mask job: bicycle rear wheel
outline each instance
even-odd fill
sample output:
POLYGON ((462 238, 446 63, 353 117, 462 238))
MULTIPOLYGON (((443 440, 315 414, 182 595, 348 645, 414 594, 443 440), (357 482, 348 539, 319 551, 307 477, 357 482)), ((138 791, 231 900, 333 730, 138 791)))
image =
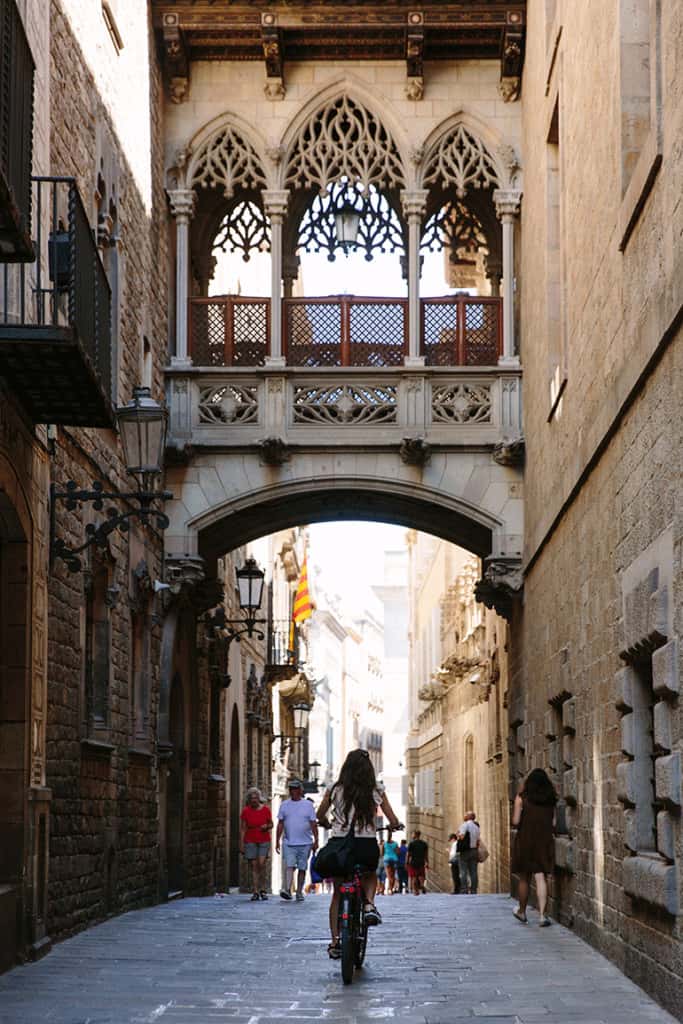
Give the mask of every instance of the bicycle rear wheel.
POLYGON ((348 896, 344 896, 341 903, 340 912, 341 964, 342 977, 344 984, 350 984, 353 978, 354 962, 355 957, 353 929, 353 905, 351 900, 348 896))

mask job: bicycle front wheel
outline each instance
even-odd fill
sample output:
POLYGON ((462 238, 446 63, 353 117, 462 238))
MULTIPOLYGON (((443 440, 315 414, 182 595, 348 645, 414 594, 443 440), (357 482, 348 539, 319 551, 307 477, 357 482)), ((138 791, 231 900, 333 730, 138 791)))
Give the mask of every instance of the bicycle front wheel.
POLYGON ((342 977, 344 984, 350 984, 353 978, 354 958, 353 911, 353 905, 350 897, 346 896, 342 899, 340 911, 341 965, 342 977))

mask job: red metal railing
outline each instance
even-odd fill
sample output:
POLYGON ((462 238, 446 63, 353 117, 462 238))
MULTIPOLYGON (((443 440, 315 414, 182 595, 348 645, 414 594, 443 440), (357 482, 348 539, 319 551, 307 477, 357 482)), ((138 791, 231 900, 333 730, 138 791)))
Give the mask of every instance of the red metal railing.
MULTIPOLYGON (((295 298, 283 300, 283 353, 288 365, 313 368, 329 366, 383 367, 400 366, 408 352, 408 300, 401 298, 368 298, 343 295, 317 298, 295 298)), ((495 365, 502 350, 502 299, 457 295, 421 300, 421 351, 428 366, 480 366, 495 365)), ((266 298, 223 297, 191 298, 189 313, 189 338, 190 354, 196 366, 262 366, 269 352, 270 302, 266 298)))

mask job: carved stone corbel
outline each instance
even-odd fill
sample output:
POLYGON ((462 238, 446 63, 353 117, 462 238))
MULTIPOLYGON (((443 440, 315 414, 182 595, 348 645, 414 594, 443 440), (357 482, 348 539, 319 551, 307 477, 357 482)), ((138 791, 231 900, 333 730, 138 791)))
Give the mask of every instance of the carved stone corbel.
POLYGON ((422 99, 424 91, 424 43, 425 39, 424 14, 418 11, 408 12, 407 18, 406 59, 407 81, 405 88, 406 99, 417 101, 422 99))
POLYGON ((152 592, 153 584, 147 563, 144 559, 141 559, 132 571, 131 576, 130 604, 133 609, 138 612, 143 608, 146 600, 152 592))
POLYGON ((399 450, 400 457, 405 464, 412 465, 422 466, 429 462, 431 455, 431 447, 427 441, 423 438, 419 437, 404 437, 401 442, 399 450))
POLYGON ((275 436, 265 438, 258 444, 261 454, 261 459, 264 464, 272 466, 280 466, 290 459, 290 453, 288 452, 286 442, 280 437, 275 436))
POLYGON ((263 54, 266 67, 266 81, 264 89, 267 98, 273 100, 282 100, 285 96, 283 51, 280 31, 277 25, 277 15, 270 13, 262 13, 261 18, 261 34, 263 54))
POLYGON ((475 599, 496 612, 508 621, 511 617, 514 600, 520 598, 523 586, 523 576, 520 558, 501 556, 491 556, 485 560, 485 566, 482 578, 476 583, 474 593, 475 599))
POLYGON ((516 11, 507 13, 501 52, 501 74, 499 86, 499 92, 505 103, 517 100, 520 94, 524 49, 524 18, 521 12, 516 11))
POLYGON ((520 466, 524 464, 525 458, 525 440, 523 436, 513 438, 505 438, 494 446, 493 453, 493 458, 496 463, 503 466, 520 466))
POLYGON ((170 98, 173 103, 180 103, 187 99, 189 93, 190 75, 189 69, 190 65, 188 53, 183 33, 180 27, 180 16, 176 13, 166 12, 163 16, 162 36, 163 40, 163 60, 170 98))

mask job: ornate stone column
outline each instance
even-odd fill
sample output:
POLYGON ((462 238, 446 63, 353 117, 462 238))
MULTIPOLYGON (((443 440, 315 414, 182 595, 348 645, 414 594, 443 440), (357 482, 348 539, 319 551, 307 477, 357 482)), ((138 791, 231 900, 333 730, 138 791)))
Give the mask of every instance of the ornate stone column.
POLYGON ((504 287, 503 302, 503 355, 499 360, 500 365, 519 366, 519 359, 515 349, 514 324, 514 231, 515 219, 519 212, 522 195, 521 190, 494 190, 493 197, 498 217, 502 222, 503 278, 504 287))
POLYGON ((189 224, 194 211, 196 195, 192 189, 176 189, 167 191, 171 207, 171 211, 176 221, 176 340, 175 353, 171 359, 171 365, 180 368, 190 366, 191 362, 188 352, 188 328, 189 268, 190 264, 189 245, 189 224))
POLYGON ((420 275, 420 263, 419 254, 421 237, 422 221, 426 208, 428 194, 427 190, 402 191, 401 198, 403 212, 408 222, 409 235, 408 242, 408 321, 409 353, 405 360, 405 366, 424 366, 424 359, 420 354, 420 297, 419 293, 420 275))
POLYGON ((270 222, 271 234, 271 299, 270 322, 270 353, 266 360, 266 365, 280 367, 285 365, 282 349, 282 276, 283 257, 282 250, 283 223, 287 208, 289 194, 288 190, 264 190, 262 194, 264 211, 270 222))

